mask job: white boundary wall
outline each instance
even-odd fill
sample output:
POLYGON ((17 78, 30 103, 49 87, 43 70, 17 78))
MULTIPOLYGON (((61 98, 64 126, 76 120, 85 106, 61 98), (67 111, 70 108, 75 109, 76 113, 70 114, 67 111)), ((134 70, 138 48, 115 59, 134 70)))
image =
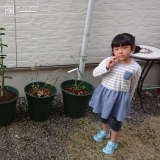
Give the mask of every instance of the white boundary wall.
MULTIPOLYGON (((9 72, 6 74, 13 77, 13 79, 6 79, 6 84, 9 85, 16 87, 19 91, 20 92, 20 96, 25 96, 24 90, 24 86, 31 82, 30 80, 31 76, 29 75, 29 71, 21 71, 17 72, 9 72)), ((56 77, 60 77, 59 78, 55 86, 56 86, 57 90, 57 94, 61 94, 60 84, 65 80, 74 79, 75 75, 73 72, 68 74, 68 71, 72 69, 73 69, 73 67, 71 68, 66 68, 68 69, 63 68, 60 72, 58 72, 53 76, 55 77, 54 80, 56 77)), ((144 82, 145 84, 159 84, 160 80, 160 76, 159 75, 160 71, 160 67, 159 64, 155 63, 152 67, 146 78, 144 82)), ((101 83, 102 77, 99 77, 95 78, 92 76, 92 72, 95 67, 87 67, 85 71, 84 78, 84 80, 92 84, 95 88, 101 83)), ((52 70, 41 70, 40 74, 38 78, 38 81, 40 81, 44 82, 49 74, 50 74, 52 70)), ((145 65, 141 65, 142 67, 145 65)), ((147 85, 149 86, 151 85, 147 85)))
MULTIPOLYGON (((87 10, 88 0, 14 0, 0 0, 0 21, 1 27, 6 27, 6 36, 4 37, 4 41, 9 47, 3 51, 8 55, 6 62, 8 67, 29 67, 37 62, 43 66, 73 64, 74 63, 69 56, 77 57, 78 51, 81 49, 87 10), (15 6, 15 14, 5 15, 5 6, 15 6), (25 7, 30 7, 32 6, 39 7, 35 12, 19 12, 23 10, 27 11, 25 7)), ((160 47, 160 23, 159 19, 160 15, 160 1, 156 0, 133 0, 123 0, 119 1, 115 0, 97 0, 96 2, 93 20, 91 35, 88 51, 88 63, 99 62, 107 56, 110 55, 110 44, 114 36, 119 33, 128 32, 136 36, 137 44, 142 44, 160 47)))

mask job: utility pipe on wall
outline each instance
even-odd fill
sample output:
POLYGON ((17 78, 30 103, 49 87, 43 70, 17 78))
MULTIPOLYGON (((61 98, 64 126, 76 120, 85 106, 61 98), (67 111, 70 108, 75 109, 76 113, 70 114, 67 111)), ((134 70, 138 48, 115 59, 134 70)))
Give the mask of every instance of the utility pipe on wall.
MULTIPOLYGON (((95 2, 97 0, 89 0, 87 13, 85 27, 82 46, 81 52, 81 56, 85 58, 87 57, 87 52, 88 46, 90 35, 92 23, 93 14, 94 10, 95 2)), ((81 59, 83 58, 80 58, 80 60, 79 71, 80 71, 82 75, 84 75, 85 63, 86 62, 81 59)), ((79 72, 78 74, 78 79, 81 79, 82 78, 79 72)))

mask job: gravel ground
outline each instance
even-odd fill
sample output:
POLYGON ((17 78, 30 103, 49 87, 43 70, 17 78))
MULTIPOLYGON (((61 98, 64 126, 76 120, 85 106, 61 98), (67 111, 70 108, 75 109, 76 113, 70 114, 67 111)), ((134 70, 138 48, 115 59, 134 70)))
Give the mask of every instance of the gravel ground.
MULTIPOLYGON (((68 137, 67 135, 71 132, 75 125, 78 119, 68 118, 63 112, 63 104, 62 95, 57 95, 54 100, 50 116, 47 121, 40 122, 36 122, 30 119, 28 112, 28 108, 26 98, 24 97, 19 98, 17 102, 16 115, 14 122, 10 125, 5 127, 1 126, 0 129, 0 160, 28 160, 32 159, 41 160, 68 160, 68 155, 66 146, 66 142, 68 137)), ((151 90, 149 91, 143 91, 143 98, 144 108, 150 113, 144 113, 140 108, 139 104, 139 100, 136 94, 132 102, 131 113, 132 119, 126 119, 125 122, 127 123, 131 123, 134 125, 138 125, 146 119, 151 117, 156 116, 156 117, 160 115, 160 94, 157 94, 156 90, 151 90)), ((99 121, 97 114, 92 113, 92 109, 88 106, 85 117, 94 122, 99 121)))

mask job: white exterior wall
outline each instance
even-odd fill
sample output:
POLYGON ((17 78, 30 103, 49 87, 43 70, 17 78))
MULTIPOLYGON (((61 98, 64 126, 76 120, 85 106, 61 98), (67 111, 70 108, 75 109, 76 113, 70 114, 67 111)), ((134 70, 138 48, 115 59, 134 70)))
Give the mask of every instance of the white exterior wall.
MULTIPOLYGON (((81 49, 87 10, 88 0, 14 0, 5 0, 0 0, 0 21, 1 27, 6 27, 6 36, 4 36, 4 41, 9 47, 3 51, 8 55, 6 61, 7 67, 30 67, 36 62, 44 66, 57 65, 62 65, 74 63, 70 57, 72 55, 77 58, 78 51, 81 49), (35 13, 20 13, 17 9, 18 6, 22 7, 31 6, 38 6, 38 11, 35 13), (5 6, 11 6, 14 5, 16 11, 15 15, 9 18, 5 13, 5 6)), ((136 36, 137 44, 143 44, 158 47, 160 46, 160 23, 159 19, 160 15, 160 1, 156 0, 136 0, 132 1, 124 0, 119 1, 115 0, 97 0, 96 2, 93 22, 91 36, 88 51, 88 63, 99 62, 107 56, 110 55, 110 44, 114 36, 119 33, 128 32, 136 36)))
MULTIPOLYGON (((76 58, 78 53, 81 49, 88 5, 88 0, 0 0, 0 28, 6 28, 6 34, 3 39, 4 43, 9 47, 4 49, 4 53, 8 55, 5 60, 5 64, 10 68, 15 67, 30 67, 37 63, 42 66, 75 64, 75 63, 70 57, 71 55, 76 58), (22 7, 31 6, 38 6, 38 11, 35 13, 20 13, 17 9, 18 6, 22 7), (16 11, 14 15, 5 15, 5 6, 14 6, 16 11)), ((98 63, 111 53, 110 44, 114 36, 120 33, 128 32, 136 36, 136 40, 137 44, 142 44, 160 47, 160 20, 159 22, 160 14, 160 1, 156 0, 120 0, 122 1, 114 0, 96 0, 95 9, 93 19, 91 35, 88 50, 88 59, 87 63, 98 63)), ((20 96, 24 95, 23 87, 28 83, 30 83, 28 71, 26 72, 10 72, 6 74, 13 76, 13 80, 7 80, 5 84, 14 85, 20 92, 20 96)), ((92 74, 93 67, 85 71, 85 80, 90 82, 96 86, 101 82, 100 78, 97 79, 93 79, 92 74)), ((58 92, 60 92, 59 84, 66 79, 75 78, 67 73, 68 69, 64 69, 59 73, 61 78, 60 78, 57 84, 58 92)), ((149 79, 145 82, 157 84, 160 78, 152 79, 154 73, 155 77, 160 71, 157 65, 153 67, 155 72, 150 72, 149 79)), ((42 71, 42 77, 45 77, 51 71, 42 71)))
POLYGON ((149 45, 157 47, 160 47, 160 20, 159 22, 160 14, 160 1, 156 0, 133 0, 135 1, 129 0, 123 0, 119 1, 115 0, 108 1, 110 0, 98 0, 96 5, 95 8, 94 17, 94 21, 92 27, 91 39, 90 41, 88 53, 89 61, 90 62, 95 61, 93 62, 98 62, 103 59, 104 59, 104 57, 111 54, 111 52, 110 45, 113 38, 115 36, 120 33, 124 33, 125 32, 130 33, 136 37, 136 43, 139 44, 149 45))

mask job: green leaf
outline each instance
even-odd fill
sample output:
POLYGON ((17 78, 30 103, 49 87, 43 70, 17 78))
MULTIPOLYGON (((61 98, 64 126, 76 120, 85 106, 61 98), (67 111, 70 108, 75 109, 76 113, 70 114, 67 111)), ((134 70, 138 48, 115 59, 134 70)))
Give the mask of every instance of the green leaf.
POLYGON ((3 64, 2 68, 4 72, 7 71, 7 67, 4 65, 3 64))
POLYGON ((5 28, 0 28, 0 30, 4 30, 5 32, 5 28))
POLYGON ((4 59, 6 56, 7 55, 0 55, 0 59, 4 59))
POLYGON ((2 45, 2 46, 9 47, 7 45, 3 44, 2 45))
POLYGON ((2 42, 2 38, 0 38, 0 42, 2 42))
POLYGON ((12 79, 12 77, 10 76, 5 76, 4 78, 12 79))
POLYGON ((0 35, 5 35, 5 33, 0 33, 0 35))
POLYGON ((82 61, 85 62, 88 60, 86 58, 82 58, 82 61))
POLYGON ((6 57, 2 57, 0 56, 1 59, 4 59, 6 57))

